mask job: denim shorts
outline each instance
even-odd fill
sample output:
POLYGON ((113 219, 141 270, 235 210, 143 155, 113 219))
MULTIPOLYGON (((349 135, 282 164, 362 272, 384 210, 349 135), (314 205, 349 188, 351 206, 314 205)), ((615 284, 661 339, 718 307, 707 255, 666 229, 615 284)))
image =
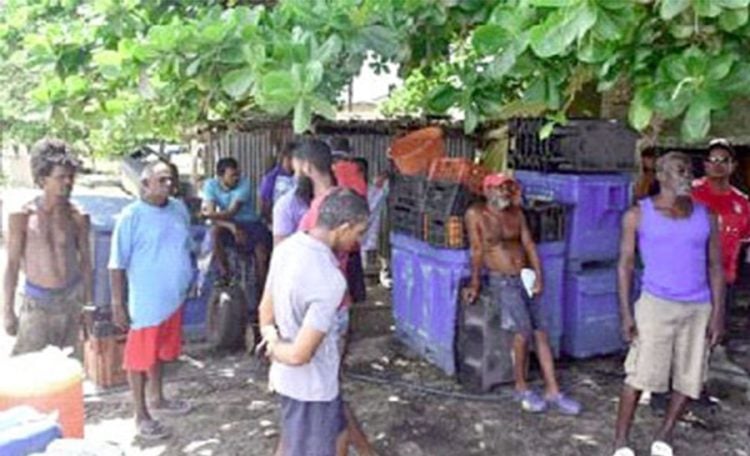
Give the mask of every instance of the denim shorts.
POLYGON ((548 327, 546 316, 538 299, 531 298, 524 287, 520 276, 512 275, 490 274, 488 284, 489 291, 500 312, 502 329, 517 333, 530 338, 535 330, 547 331, 548 327))
POLYGON ((339 395, 331 401, 299 401, 280 394, 281 432, 281 454, 288 456, 336 456, 336 440, 346 428, 346 422, 343 402, 339 395))

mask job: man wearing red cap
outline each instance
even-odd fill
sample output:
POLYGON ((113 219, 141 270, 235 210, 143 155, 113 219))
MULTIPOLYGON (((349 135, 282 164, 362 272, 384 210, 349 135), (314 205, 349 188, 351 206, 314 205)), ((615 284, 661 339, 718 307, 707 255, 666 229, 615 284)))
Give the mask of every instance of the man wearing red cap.
MULTIPOLYGON (((472 273, 470 285, 464 291, 464 298, 467 303, 473 303, 480 292, 482 267, 488 271, 487 285, 493 299, 500 307, 502 328, 514 332, 514 373, 516 396, 524 411, 541 412, 552 406, 564 414, 577 415, 582 408, 579 403, 561 393, 555 375, 553 358, 546 329, 547 325, 541 306, 537 299, 542 290, 542 269, 531 234, 521 208, 521 191, 519 183, 503 173, 486 176, 483 185, 487 203, 477 203, 468 209, 465 218, 470 240, 472 273), (529 387, 525 375, 528 344, 534 340, 545 383, 544 398, 529 387), (527 292, 521 279, 522 271, 529 268, 533 270, 533 284, 527 292)), ((532 275, 529 270, 523 275, 532 275)))

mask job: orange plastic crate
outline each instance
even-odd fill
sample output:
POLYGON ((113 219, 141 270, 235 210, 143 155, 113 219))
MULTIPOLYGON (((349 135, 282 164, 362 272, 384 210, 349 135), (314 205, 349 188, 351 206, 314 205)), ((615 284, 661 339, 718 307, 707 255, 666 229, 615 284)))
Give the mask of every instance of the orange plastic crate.
POLYGON ((484 178, 490 173, 485 167, 474 164, 471 160, 464 158, 439 158, 432 162, 428 176, 429 181, 444 181, 464 184, 471 192, 478 194, 482 194, 483 190, 482 186, 484 178))
POLYGON ((390 156, 393 160, 396 167, 400 172, 406 175, 416 175, 428 171, 432 161, 445 156, 445 148, 442 130, 438 127, 427 127, 413 132, 394 140, 391 146, 390 152, 390 156))

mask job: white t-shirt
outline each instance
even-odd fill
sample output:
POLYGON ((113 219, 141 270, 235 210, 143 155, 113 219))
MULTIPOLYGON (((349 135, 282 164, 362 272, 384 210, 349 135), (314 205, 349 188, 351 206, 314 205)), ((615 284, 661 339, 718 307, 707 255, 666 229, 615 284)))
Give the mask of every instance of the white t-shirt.
POLYGON ((320 241, 303 232, 297 232, 278 246, 273 252, 266 286, 270 290, 273 300, 274 317, 282 340, 293 341, 303 326, 327 333, 309 363, 299 366, 291 366, 276 362, 272 363, 269 376, 274 389, 279 393, 299 401, 331 401, 339 395, 338 375, 341 356, 336 345, 338 336, 335 330, 336 313, 346 290, 346 281, 338 266, 338 261, 329 247, 320 241))

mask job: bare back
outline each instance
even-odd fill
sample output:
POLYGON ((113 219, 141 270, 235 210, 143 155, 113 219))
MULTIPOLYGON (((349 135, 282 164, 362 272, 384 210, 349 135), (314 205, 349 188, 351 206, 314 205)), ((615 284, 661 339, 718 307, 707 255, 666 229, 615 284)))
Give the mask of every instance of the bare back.
POLYGON ((486 204, 478 204, 469 209, 466 219, 471 241, 472 249, 480 249, 484 267, 493 272, 516 275, 525 267, 529 266, 529 260, 523 242, 524 231, 528 231, 523 213, 519 207, 511 207, 501 211, 491 211, 486 204))
POLYGON ((68 202, 57 205, 50 209, 44 209, 39 198, 24 206, 23 212, 12 216, 24 219, 23 230, 23 243, 21 250, 23 269, 28 281, 41 287, 55 289, 64 288, 82 279, 85 264, 82 260, 88 253, 88 229, 88 217, 73 205, 68 202))

